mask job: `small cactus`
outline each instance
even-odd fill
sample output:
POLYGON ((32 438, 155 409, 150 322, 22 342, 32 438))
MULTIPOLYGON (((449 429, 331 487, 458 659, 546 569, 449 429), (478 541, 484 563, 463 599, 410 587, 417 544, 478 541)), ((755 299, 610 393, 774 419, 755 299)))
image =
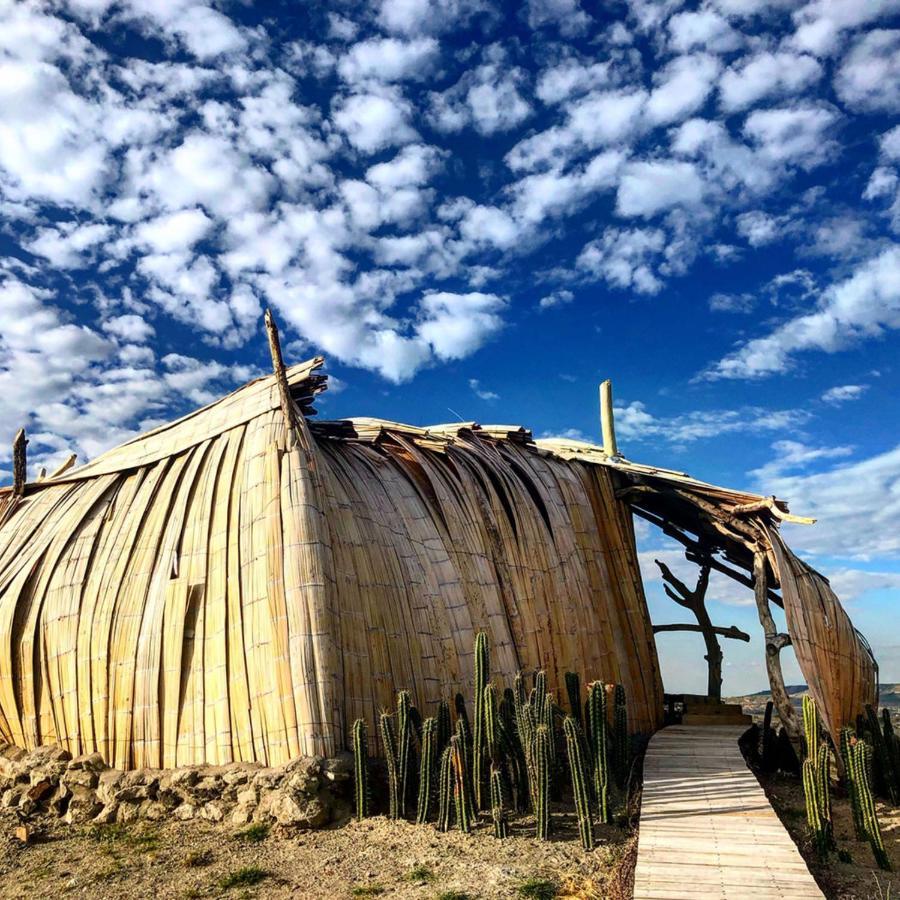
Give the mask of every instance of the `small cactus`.
POLYGON ((443 832, 449 832, 454 800, 454 782, 451 747, 448 743, 441 756, 441 761, 439 775, 438 829, 443 832))
POLYGON ((882 870, 891 871, 891 866, 884 845, 875 807, 871 783, 872 749, 864 740, 857 740, 851 747, 851 756, 854 766, 854 776, 864 830, 873 852, 877 864, 882 870))
POLYGON ((550 760, 550 751, 549 747, 551 738, 545 724, 539 724, 535 730, 534 747, 535 791, 535 801, 536 837, 540 840, 547 840, 550 832, 550 783, 551 779, 550 760))
POLYGON ((817 851, 823 860, 834 847, 830 794, 830 752, 827 742, 820 738, 819 719, 815 702, 810 696, 803 696, 802 705, 807 755, 802 765, 802 773, 808 825, 817 851))
POLYGON ((627 710, 624 687, 620 684, 616 684, 614 690, 614 751, 616 780, 620 787, 624 786, 628 773, 630 758, 627 710))
POLYGON ((879 777, 877 781, 883 793, 893 805, 897 805, 900 793, 889 743, 885 740, 884 733, 875 711, 871 705, 867 704, 865 708, 868 727, 871 737, 871 743, 879 777))
POLYGON ((579 830, 583 849, 590 850, 594 847, 590 807, 588 768, 584 755, 584 743, 581 730, 576 720, 572 717, 565 717, 564 726, 574 799, 579 823, 579 830))
POLYGON ((435 718, 429 717, 423 722, 417 812, 417 824, 424 824, 428 819, 434 793, 433 784, 438 738, 437 739, 438 724, 435 718))
POLYGON ((819 729, 818 716, 815 702, 808 694, 802 697, 802 708, 807 755, 815 757, 819 744, 819 729))
POLYGON ((391 715, 385 711, 380 714, 380 728, 388 776, 389 800, 389 818, 394 819, 400 818, 400 800, 399 763, 396 738, 391 720, 391 715))
POLYGON ((595 682, 590 685, 588 699, 589 746, 591 747, 593 759, 593 777, 594 793, 598 806, 598 818, 601 823, 609 823, 610 817, 608 800, 609 770, 607 700, 605 687, 602 682, 595 682))
POLYGON ((546 674, 544 670, 539 670, 534 677, 534 686, 531 694, 530 701, 535 713, 535 720, 539 722, 545 721, 547 700, 547 695, 546 674))
POLYGON ((361 820, 369 815, 368 747, 366 721, 360 718, 354 721, 352 732, 353 740, 354 770, 355 800, 355 812, 357 820, 361 820))
POLYGON ((453 787, 457 824, 460 831, 464 833, 469 833, 471 829, 472 813, 469 802, 467 787, 467 781, 468 773, 464 755, 459 738, 455 735, 450 742, 451 757, 453 768, 453 787))
POLYGON ((498 713, 495 689, 493 683, 489 683, 484 687, 482 708, 484 720, 484 741, 487 754, 491 761, 496 763, 499 759, 498 742, 498 713))
POLYGON ((484 693, 490 677, 488 641, 486 631, 477 633, 475 642, 474 699, 474 721, 472 763, 472 779, 474 787, 475 807, 479 810, 483 808, 482 798, 483 763, 486 749, 485 736, 484 693))
POLYGON ((471 737, 471 727, 464 697, 461 693, 457 692, 454 698, 454 708, 455 706, 457 720, 462 719, 464 720, 471 737))
POLYGON ((452 733, 451 715, 449 705, 446 700, 441 700, 438 707, 436 737, 437 745, 436 749, 439 756, 448 744, 452 733))
POLYGON ((858 840, 866 840, 866 834, 863 822, 861 805, 857 789, 857 779, 855 775, 855 759, 852 752, 852 747, 856 740, 854 730, 848 726, 841 729, 839 750, 842 758, 847 785, 848 793, 850 800, 855 833, 858 840))
POLYGON ((399 817, 403 817, 405 813, 406 801, 409 789, 409 764, 412 741, 412 724, 410 716, 411 706, 411 699, 408 691, 400 691, 397 696, 398 748, 399 808, 399 817))
POLYGON ((571 672, 565 672, 565 683, 570 706, 571 714, 581 728, 583 728, 581 694, 581 681, 577 673, 571 672))
POLYGON ((468 722, 464 719, 457 719, 456 739, 458 744, 458 753, 460 758, 467 816, 469 820, 473 819, 475 811, 474 802, 474 790, 472 780, 472 768, 470 762, 470 756, 472 745, 472 739, 468 729, 468 722))
POLYGON ((508 836, 508 824, 503 801, 503 792, 501 771, 499 767, 491 764, 489 781, 490 787, 491 808, 495 837, 501 839, 508 836))

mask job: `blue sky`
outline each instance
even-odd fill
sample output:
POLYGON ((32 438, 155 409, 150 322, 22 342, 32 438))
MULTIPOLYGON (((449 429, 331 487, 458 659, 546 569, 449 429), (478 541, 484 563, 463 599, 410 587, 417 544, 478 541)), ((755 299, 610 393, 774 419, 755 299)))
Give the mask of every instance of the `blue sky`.
MULTIPOLYGON (((236 4, 180 0, 0 2, 0 479, 8 479, 11 435, 25 424, 34 467, 76 451, 83 459, 240 384, 268 367, 260 311, 274 308, 291 361, 323 352, 335 381, 320 405, 323 416, 370 415, 423 424, 456 419, 524 423, 538 435, 598 436, 597 382, 614 379, 620 446, 630 458, 687 470, 700 478, 780 495, 820 524, 790 531, 792 544, 827 574, 875 648, 885 680, 900 679, 900 452, 897 355, 900 315, 900 1, 734 0, 598 3, 576 0, 530 0, 518 5, 459 0, 236 4)), ((726 646, 726 692, 762 689, 766 680, 750 592, 713 580, 713 619, 754 633, 754 643, 726 646)), ((706 684, 700 637, 665 635, 659 639, 667 689, 696 690, 706 684)), ((654 579, 652 558, 663 558, 687 579, 692 573, 662 537, 638 528, 654 620, 682 619, 654 579)))

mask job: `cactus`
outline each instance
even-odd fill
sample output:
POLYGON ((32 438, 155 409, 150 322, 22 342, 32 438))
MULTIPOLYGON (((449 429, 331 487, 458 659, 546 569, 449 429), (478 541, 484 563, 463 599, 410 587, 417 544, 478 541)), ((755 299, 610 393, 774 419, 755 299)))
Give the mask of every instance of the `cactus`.
POLYGON ((534 677, 534 686, 531 693, 530 702, 534 710, 536 722, 541 722, 545 721, 547 700, 546 674, 543 670, 539 670, 534 677))
POLYGON ((590 685, 588 699, 589 746, 591 747, 593 759, 593 777, 594 793, 597 800, 599 821, 604 824, 610 821, 608 801, 609 769, 607 703, 605 685, 601 682, 595 682, 590 685))
POLYGON ((398 812, 401 819, 405 814, 406 800, 409 788, 408 780, 410 755, 412 740, 412 725, 410 717, 411 699, 408 691, 400 691, 397 696, 398 750, 399 807, 398 812))
POLYGON ((894 770, 891 747, 885 737, 877 715, 872 706, 867 704, 865 708, 875 760, 877 764, 880 785, 883 792, 890 800, 892 805, 896 805, 900 796, 900 787, 897 782, 897 776, 894 770))
POLYGON ((551 777, 550 764, 550 737, 546 725, 540 723, 535 730, 534 746, 535 790, 535 801, 536 837, 540 840, 547 840, 550 832, 550 781, 551 777))
POLYGON ((453 787, 457 824, 460 831, 468 834, 471 830, 472 812, 469 801, 467 786, 467 779, 468 773, 464 753, 461 747, 461 741, 455 735, 450 741, 451 758, 453 766, 453 787))
POLYGON ((355 812, 357 820, 361 820, 369 815, 368 745, 367 734, 367 727, 364 719, 358 719, 354 722, 352 731, 353 739, 354 769, 355 799, 355 812))
POLYGON ((894 784, 897 792, 900 796, 900 742, 895 734, 891 719, 890 712, 888 708, 882 708, 883 738, 890 761, 894 784))
POLYGON ((802 765, 802 776, 808 825, 818 853, 823 857, 827 854, 823 839, 823 829, 819 813, 819 807, 816 801, 816 779, 817 775, 815 762, 807 756, 802 765))
POLYGON ((456 736, 458 743, 458 751, 460 758, 464 791, 464 796, 467 814, 469 820, 473 819, 475 811, 474 802, 474 790, 472 782, 472 769, 469 761, 472 744, 472 739, 468 727, 468 722, 464 719, 458 719, 456 736))
POLYGON ((455 693, 454 704, 456 712, 457 720, 462 719, 465 721, 468 731, 471 737, 471 724, 469 720, 464 697, 461 693, 455 693))
POLYGON ((384 710, 380 716, 380 728, 388 776, 389 800, 389 817, 397 820, 400 816, 400 800, 399 765, 396 738, 391 720, 391 715, 384 710))
POLYGON ((472 779, 474 787, 475 807, 478 810, 482 809, 482 786, 483 764, 485 753, 485 731, 484 692, 490 677, 489 664, 489 651, 486 631, 476 634, 475 650, 474 693, 474 721, 472 763, 472 779))
POLYGON ((763 722, 762 741, 762 765, 763 771, 769 772, 774 771, 776 766, 775 759, 775 735, 771 725, 774 706, 773 701, 769 700, 766 705, 763 722))
POLYGON ((508 836, 508 824, 503 802, 503 793, 501 772, 499 767, 492 763, 489 776, 491 808, 495 837, 501 839, 508 836))
POLYGON ((438 829, 443 832, 447 832, 450 828, 451 814, 453 806, 453 788, 454 784, 451 747, 448 741, 448 745, 444 750, 441 757, 439 777, 438 829))
POLYGON ((586 761, 584 755, 584 744, 580 727, 574 717, 565 717, 564 726, 574 799, 579 823, 579 829, 583 849, 590 850, 594 847, 590 807, 589 781, 586 761))
POLYGON ((827 742, 820 738, 819 721, 815 700, 808 696, 803 696, 802 705, 807 755, 802 765, 802 773, 808 825, 817 851, 823 860, 834 846, 830 793, 830 752, 827 742))
POLYGON ((438 707, 436 734, 436 751, 438 756, 443 753, 444 748, 448 745, 452 732, 451 717, 449 705, 446 700, 441 700, 438 707))
POLYGON ((857 790, 857 780, 855 770, 855 759, 852 750, 856 737, 853 729, 849 727, 841 728, 840 739, 840 751, 843 762, 848 792, 850 800, 856 838, 861 841, 866 839, 859 796, 857 790))
POLYGON ((624 687, 620 684, 616 684, 614 690, 614 752, 616 780, 620 787, 624 785, 627 777, 630 760, 627 712, 624 687))
POLYGON ((802 708, 807 755, 815 758, 818 750, 819 742, 819 727, 818 716, 815 702, 808 694, 802 697, 802 708))
POLYGON ((581 683, 578 674, 573 672, 565 672, 565 682, 572 716, 576 721, 580 727, 583 727, 581 697, 581 683))
POLYGON ((438 724, 436 718, 430 717, 423 722, 417 812, 417 824, 423 824, 428 821, 433 794, 433 779, 437 750, 438 736, 438 724))
POLYGON ((483 694, 484 741, 487 754, 492 762, 499 762, 498 739, 498 711, 494 684, 490 683, 485 686, 483 694))
POLYGON ((498 742, 501 754, 505 761, 510 778, 516 808, 523 812, 527 807, 527 799, 529 792, 529 787, 527 766, 522 750, 515 732, 510 723, 506 722, 501 715, 498 725, 498 742))
POLYGON ((864 830, 873 852, 877 864, 882 870, 891 871, 891 866, 885 850, 875 807, 871 784, 872 749, 864 740, 858 740, 849 748, 854 767, 854 776, 864 830))

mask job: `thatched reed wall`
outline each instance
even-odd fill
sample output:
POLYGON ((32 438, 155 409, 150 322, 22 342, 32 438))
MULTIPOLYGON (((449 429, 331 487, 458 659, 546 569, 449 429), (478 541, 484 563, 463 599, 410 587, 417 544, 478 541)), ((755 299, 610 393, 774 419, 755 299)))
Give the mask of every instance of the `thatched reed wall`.
MULTIPOLYGON (((252 383, 214 405, 107 453, 87 466, 27 487, 22 497, 0 494, 0 737, 26 747, 57 741, 75 754, 96 750, 121 768, 255 760, 275 765, 301 754, 330 754, 342 746, 354 717, 373 719, 399 688, 409 688, 423 712, 460 689, 469 695, 474 632, 489 631, 495 676, 510 682, 517 669, 544 666, 558 695, 566 669, 625 685, 632 728, 652 731, 661 716, 662 691, 652 632, 641 586, 629 509, 615 496, 612 469, 562 459, 538 448, 518 429, 437 428, 430 432, 362 420, 311 427, 303 415, 285 416, 276 378, 252 383)), ((287 370, 296 413, 309 412, 309 400, 321 386, 316 361, 287 370)))

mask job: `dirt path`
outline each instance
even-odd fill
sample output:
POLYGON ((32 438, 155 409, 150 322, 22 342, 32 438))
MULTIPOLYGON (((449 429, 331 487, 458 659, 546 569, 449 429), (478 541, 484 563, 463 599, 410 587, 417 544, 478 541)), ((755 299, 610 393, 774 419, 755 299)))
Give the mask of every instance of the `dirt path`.
POLYGON ((621 829, 597 826, 598 849, 589 854, 582 852, 568 815, 556 816, 559 827, 555 839, 542 844, 530 837, 528 819, 515 822, 509 839, 496 841, 487 825, 468 835, 438 833, 434 828, 376 818, 328 831, 283 834, 259 832, 241 836, 241 829, 204 822, 141 823, 127 826, 73 828, 47 818, 33 843, 23 847, 13 834, 18 821, 6 812, 0 818, 0 899, 70 896, 100 898, 257 897, 331 898, 370 897, 458 900, 479 898, 606 897, 621 892, 608 882, 633 842, 621 829))

